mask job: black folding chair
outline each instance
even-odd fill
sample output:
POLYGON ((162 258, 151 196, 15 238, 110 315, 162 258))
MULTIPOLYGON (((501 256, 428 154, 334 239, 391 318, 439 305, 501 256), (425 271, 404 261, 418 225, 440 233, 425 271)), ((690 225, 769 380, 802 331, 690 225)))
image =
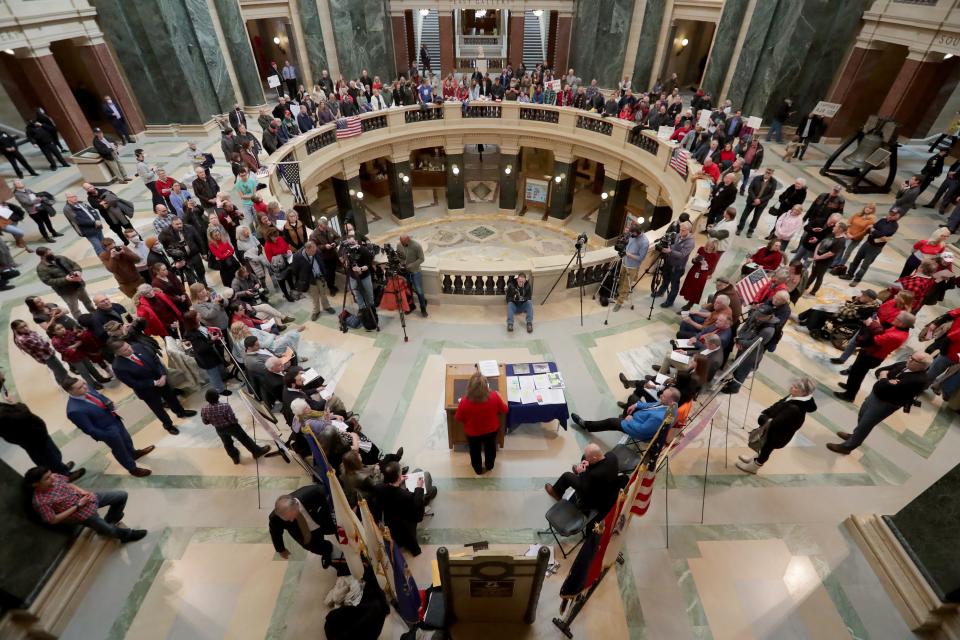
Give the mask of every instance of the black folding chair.
POLYGON ((587 528, 597 517, 597 510, 591 510, 585 514, 573 501, 561 499, 549 508, 545 515, 549 528, 538 533, 550 533, 554 538, 563 557, 568 557, 586 538, 587 528), (577 535, 581 537, 570 549, 565 549, 560 539, 562 537, 569 538, 577 535))

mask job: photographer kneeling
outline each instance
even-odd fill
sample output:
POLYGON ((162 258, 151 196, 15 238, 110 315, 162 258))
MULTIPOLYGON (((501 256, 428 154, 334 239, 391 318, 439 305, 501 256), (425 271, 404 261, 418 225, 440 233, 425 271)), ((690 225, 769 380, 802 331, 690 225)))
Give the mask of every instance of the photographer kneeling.
POLYGON ((520 273, 515 277, 511 277, 508 282, 506 295, 507 305, 507 330, 512 333, 514 324, 514 315, 520 311, 526 315, 526 326, 528 334, 533 331, 533 317, 532 284, 526 280, 526 274, 520 273))

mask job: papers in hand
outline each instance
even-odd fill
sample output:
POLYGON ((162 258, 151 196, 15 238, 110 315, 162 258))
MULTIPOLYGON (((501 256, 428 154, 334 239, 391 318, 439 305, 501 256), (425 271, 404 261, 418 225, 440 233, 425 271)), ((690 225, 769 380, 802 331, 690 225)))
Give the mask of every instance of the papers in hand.
POLYGON ((321 389, 319 394, 322 399, 328 402, 332 396, 333 397, 335 390, 335 383, 326 385, 321 389))
POLYGON ((496 360, 482 360, 478 362, 478 368, 481 374, 486 377, 495 377, 499 375, 499 367, 496 360))
POLYGON ((680 364, 688 364, 692 358, 685 353, 677 351, 673 351, 671 355, 671 359, 676 362, 680 364))
POLYGON ((303 384, 308 385, 320 376, 319 372, 312 368, 309 368, 303 372, 303 384))
POLYGON ((412 492, 418 488, 418 481, 424 478, 424 472, 412 472, 407 474, 405 481, 405 485, 408 490, 412 492))
POLYGON ((262 324, 259 328, 263 331, 270 332, 276 324, 275 319, 270 319, 270 320, 262 324))
MULTIPOLYGON (((663 385, 668 379, 669 381, 669 376, 662 374, 658 373, 655 378, 655 385, 663 385)), ((675 356, 678 354, 674 354, 674 358, 675 356)))
POLYGON ((694 348, 693 339, 675 339, 674 343, 678 349, 687 349, 694 348))

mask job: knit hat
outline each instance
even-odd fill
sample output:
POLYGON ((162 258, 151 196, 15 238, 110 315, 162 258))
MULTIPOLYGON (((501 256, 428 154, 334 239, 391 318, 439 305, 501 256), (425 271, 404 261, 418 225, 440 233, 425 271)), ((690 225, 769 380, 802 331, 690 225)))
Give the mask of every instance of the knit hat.
POLYGON ((865 289, 861 291, 861 294, 866 296, 872 300, 876 300, 878 296, 877 292, 872 289, 865 289))

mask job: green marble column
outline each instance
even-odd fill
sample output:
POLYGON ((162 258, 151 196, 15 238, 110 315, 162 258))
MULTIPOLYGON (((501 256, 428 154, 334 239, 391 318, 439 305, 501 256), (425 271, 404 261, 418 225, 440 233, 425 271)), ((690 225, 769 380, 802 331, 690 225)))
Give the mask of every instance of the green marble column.
POLYGON ((572 209, 574 190, 575 172, 573 163, 560 162, 555 160, 554 163, 549 206, 549 215, 554 218, 565 219, 572 213, 572 209), (559 183, 554 180, 558 176, 562 178, 559 183))
POLYGON ((839 68, 847 50, 859 31, 862 13, 871 4, 869 0, 830 3, 828 11, 821 0, 765 0, 756 4, 727 96, 736 107, 741 107, 745 115, 762 116, 766 126, 784 98, 792 96, 797 113, 789 124, 796 124, 801 116, 813 108, 819 100, 824 99, 833 79, 833 70, 839 68))
POLYGON ((960 465, 957 465, 893 516, 883 517, 937 595, 943 602, 960 603, 960 556, 957 552, 958 526, 960 522, 960 502, 956 499, 960 492, 960 465))
POLYGON ((705 91, 714 97, 714 104, 719 104, 718 98, 731 63, 735 46, 744 21, 749 0, 725 0, 701 85, 705 91))
POLYGON ((501 152, 500 156, 499 177, 499 208, 503 210, 508 210, 515 211, 517 206, 517 177, 519 173, 520 165, 520 153, 510 154, 501 152), (505 170, 510 169, 509 173, 505 170))
POLYGON ((226 47, 233 65, 234 71, 242 96, 242 104, 249 105, 260 105, 265 103, 264 93, 260 81, 249 38, 239 6, 239 0, 213 0, 225 40, 226 47))
POLYGON ((411 166, 409 161, 387 162, 387 171, 390 193, 391 210, 394 216, 399 219, 405 219, 414 217, 414 207, 412 193, 412 183, 410 179, 411 166))
POLYGON ((358 234, 366 235, 368 231, 365 209, 362 205, 362 200, 356 197, 356 193, 362 193, 359 176, 355 176, 348 179, 333 177, 331 181, 338 208, 338 215, 342 229, 348 221, 353 224, 358 234))
POLYGON ((613 87, 620 81, 630 24, 633 12, 634 0, 591 0, 587 2, 578 2, 573 22, 574 30, 571 40, 570 65, 587 85, 594 77, 602 87, 613 87))
POLYGON ((393 50, 392 31, 387 0, 328 0, 329 4, 338 60, 341 74, 345 77, 352 78, 358 77, 363 69, 367 69, 370 76, 379 75, 383 78, 393 77, 393 70, 397 68, 394 59, 393 50))
POLYGON ((106 38, 114 48, 148 124, 200 124, 210 120, 212 114, 228 112, 239 99, 235 94, 206 0, 93 0, 99 23, 106 38))
POLYGON ((317 2, 327 0, 299 0, 297 4, 299 17, 304 36, 312 76, 316 83, 322 76, 322 71, 328 68, 317 2))
POLYGON ((623 231, 626 214, 626 208, 632 183, 632 179, 628 177, 621 180, 604 177, 603 192, 607 195, 606 199, 602 199, 598 212, 595 233, 605 239, 611 239, 620 235, 623 231))
POLYGON ((643 17, 636 59, 633 70, 632 85, 634 91, 645 91, 652 87, 656 78, 651 78, 651 73, 656 55, 657 45, 661 28, 665 15, 666 0, 646 0, 646 5, 643 17))
POLYGON ((464 168, 463 154, 448 154, 446 156, 446 173, 447 181, 446 190, 448 211, 462 211, 464 208, 464 179, 463 166, 464 168))

